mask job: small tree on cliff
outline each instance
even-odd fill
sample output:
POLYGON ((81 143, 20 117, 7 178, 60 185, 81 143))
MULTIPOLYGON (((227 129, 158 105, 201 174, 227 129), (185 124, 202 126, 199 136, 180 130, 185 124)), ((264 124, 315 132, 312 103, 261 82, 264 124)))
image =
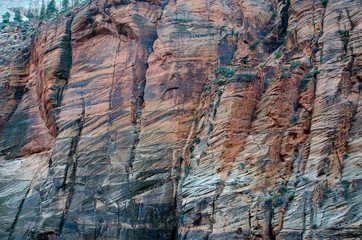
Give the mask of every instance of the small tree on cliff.
POLYGON ((69 9, 69 1, 67 0, 63 0, 62 3, 62 10, 65 11, 69 9))
POLYGON ((51 0, 48 5, 46 11, 46 17, 49 17, 57 12, 55 1, 56 0, 51 0))
POLYGON ((9 11, 8 13, 7 11, 3 16, 2 14, 3 22, 4 23, 9 23, 10 15, 9 11))
POLYGON ((75 0, 74 2, 74 6, 79 5, 79 0, 75 0))
POLYGON ((18 22, 21 22, 22 20, 21 13, 19 9, 18 8, 15 12, 15 15, 14 20, 18 22))
POLYGON ((45 5, 43 1, 41 9, 39 16, 39 19, 44 19, 45 17, 45 13, 46 9, 45 11, 45 5))

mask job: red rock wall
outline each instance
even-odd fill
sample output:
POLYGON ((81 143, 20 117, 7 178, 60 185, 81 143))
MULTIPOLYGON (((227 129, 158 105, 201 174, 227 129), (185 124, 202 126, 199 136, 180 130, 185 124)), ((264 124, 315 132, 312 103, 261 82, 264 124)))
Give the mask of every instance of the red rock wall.
MULTIPOLYGON (((234 0, 110 1, 94 0, 40 25, 36 34, 22 43, 23 48, 8 56, 9 49, 1 52, 3 68, 1 72, 0 149, 0 230, 0 238, 19 239, 233 239, 357 239, 360 235, 361 129, 360 102, 361 78, 361 18, 358 10, 362 7, 358 1, 323 1, 301 0, 279 1, 238 1, 234 0)), ((6 42, 15 35, 6 30, 0 43, 10 47, 15 42, 6 42)))

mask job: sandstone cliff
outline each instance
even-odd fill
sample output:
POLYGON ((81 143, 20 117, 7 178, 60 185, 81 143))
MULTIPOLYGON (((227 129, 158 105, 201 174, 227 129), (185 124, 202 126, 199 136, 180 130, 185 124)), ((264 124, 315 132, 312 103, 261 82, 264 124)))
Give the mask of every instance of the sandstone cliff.
POLYGON ((361 68, 362 2, 353 0, 243 0, 91 0, 82 6, 38 26, 32 35, 15 28, 3 28, 0 40, 0 100, 0 239, 359 239, 362 234, 361 187, 362 131, 361 68))

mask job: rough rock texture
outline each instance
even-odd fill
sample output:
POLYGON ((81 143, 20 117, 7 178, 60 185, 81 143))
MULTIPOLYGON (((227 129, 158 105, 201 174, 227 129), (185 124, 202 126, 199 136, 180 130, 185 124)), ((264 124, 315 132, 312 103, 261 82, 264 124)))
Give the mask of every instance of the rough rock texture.
POLYGON ((4 28, 1 33, 0 105, 0 239, 359 239, 362 234, 361 198, 362 122, 361 82, 362 18, 360 1, 270 0, 169 0, 107 0, 93 0, 72 12, 40 25, 36 33, 19 41, 20 29, 4 28))

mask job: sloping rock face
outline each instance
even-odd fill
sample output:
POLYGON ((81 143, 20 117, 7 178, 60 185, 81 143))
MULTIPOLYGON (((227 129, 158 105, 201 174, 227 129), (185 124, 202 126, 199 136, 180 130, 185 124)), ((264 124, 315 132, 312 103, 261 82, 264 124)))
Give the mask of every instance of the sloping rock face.
POLYGON ((362 122, 360 93, 362 88, 361 69, 361 2, 350 0, 335 1, 295 0, 278 1, 194 0, 103 1, 93 0, 70 12, 39 26, 36 33, 19 41, 20 30, 6 28, 1 34, 0 105, 0 239, 358 239, 362 234, 361 198, 362 122))

